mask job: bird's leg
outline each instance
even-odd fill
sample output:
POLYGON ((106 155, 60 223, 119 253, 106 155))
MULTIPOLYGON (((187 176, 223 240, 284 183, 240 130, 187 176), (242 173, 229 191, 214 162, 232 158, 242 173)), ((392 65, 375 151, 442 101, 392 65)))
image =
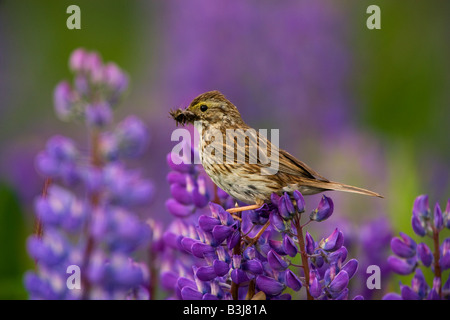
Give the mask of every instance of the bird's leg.
POLYGON ((230 213, 235 213, 250 210, 258 209, 265 203, 261 201, 256 201, 256 204, 252 205, 239 207, 232 208, 225 210, 228 211, 230 213))

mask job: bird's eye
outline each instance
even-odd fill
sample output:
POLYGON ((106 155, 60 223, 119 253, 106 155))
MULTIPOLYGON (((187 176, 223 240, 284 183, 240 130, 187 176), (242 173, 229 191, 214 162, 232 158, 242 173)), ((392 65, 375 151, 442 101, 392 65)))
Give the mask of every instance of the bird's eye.
POLYGON ((200 108, 201 111, 204 112, 208 109, 208 106, 206 105, 201 105, 200 108))

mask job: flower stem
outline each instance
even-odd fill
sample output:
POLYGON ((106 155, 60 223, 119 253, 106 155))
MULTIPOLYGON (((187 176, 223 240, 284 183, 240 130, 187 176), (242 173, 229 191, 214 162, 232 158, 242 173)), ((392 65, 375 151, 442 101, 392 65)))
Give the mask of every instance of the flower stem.
MULTIPOLYGON (((238 295, 239 285, 232 281, 231 286, 231 293, 233 300, 238 300, 238 295)), ((233 255, 241 255, 241 238, 233 249, 233 255)), ((239 225, 239 229, 241 228, 239 225)), ((237 214, 240 215, 240 213, 237 214)), ((241 231, 240 229, 239 232, 241 231)))
MULTIPOLYGON (((43 235, 43 225, 41 220, 37 214, 36 216, 35 225, 34 230, 35 228, 35 234, 39 240, 40 239, 41 239, 43 235)), ((50 178, 46 178, 43 188, 42 195, 43 198, 46 198, 48 193, 48 189, 50 186, 52 182, 52 179, 50 178)), ((35 270, 37 268, 38 262, 36 258, 34 261, 35 270)))
POLYGON ((156 299, 155 294, 156 296, 156 286, 158 282, 158 274, 155 262, 157 258, 157 253, 151 248, 150 247, 149 254, 149 265, 150 277, 148 291, 149 289, 149 298, 150 300, 154 300, 156 299))
MULTIPOLYGON (((91 234, 89 228, 89 220, 86 229, 88 238, 84 254, 83 261, 83 267, 84 271, 82 274, 82 280, 83 290, 82 299, 85 300, 89 298, 89 294, 91 287, 90 283, 86 276, 86 270, 89 266, 91 256, 95 245, 93 236, 91 234)), ((97 129, 94 128, 91 135, 91 164, 96 167, 101 167, 102 161, 101 163, 100 147, 99 143, 100 133, 97 129)), ((94 213, 95 209, 99 204, 100 200, 100 196, 98 192, 92 193, 90 198, 91 206, 91 212, 90 221, 94 213)))
MULTIPOLYGON (((433 232, 434 252, 434 268, 435 278, 439 278, 439 282, 441 283, 442 272, 441 270, 440 263, 440 257, 439 236, 439 231, 434 228, 433 227, 433 232)), ((441 298, 442 296, 442 284, 440 284, 439 289, 438 293, 441 298)))
POLYGON ((309 282, 310 278, 309 273, 309 268, 308 257, 305 248, 305 242, 303 232, 303 228, 300 223, 300 217, 296 217, 295 220, 295 226, 297 230, 297 236, 299 244, 302 263, 304 272, 306 285, 305 286, 308 300, 314 300, 309 291, 309 282))
MULTIPOLYGON (((35 233, 38 238, 41 239, 43 234, 43 227, 42 222, 38 216, 36 216, 35 227, 35 233)), ((50 178, 46 178, 43 188, 42 195, 43 198, 46 198, 48 193, 48 190, 52 182, 52 179, 50 178)))

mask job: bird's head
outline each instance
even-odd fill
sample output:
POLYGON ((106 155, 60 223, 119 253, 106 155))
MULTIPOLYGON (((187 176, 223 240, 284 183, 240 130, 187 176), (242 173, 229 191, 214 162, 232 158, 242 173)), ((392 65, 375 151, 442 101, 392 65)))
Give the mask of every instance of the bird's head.
POLYGON ((186 125, 184 124, 198 122, 203 125, 210 126, 239 126, 243 124, 243 121, 239 112, 235 106, 230 101, 226 99, 224 95, 218 91, 209 91, 198 96, 191 102, 188 108, 170 111, 170 114, 175 121, 179 124, 186 125))

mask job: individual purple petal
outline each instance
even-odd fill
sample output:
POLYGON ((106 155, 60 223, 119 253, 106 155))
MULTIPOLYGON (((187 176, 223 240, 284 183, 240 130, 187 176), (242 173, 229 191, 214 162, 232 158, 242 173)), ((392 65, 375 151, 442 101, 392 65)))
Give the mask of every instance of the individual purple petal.
POLYGON ((185 287, 189 287, 193 289, 197 289, 197 286, 194 280, 189 279, 184 277, 179 277, 177 281, 177 286, 181 289, 185 287))
POLYGON ((313 238, 312 237, 309 233, 310 232, 306 232, 305 238, 305 242, 306 252, 310 255, 314 254, 315 247, 315 243, 313 238))
POLYGON ((318 222, 323 221, 327 219, 332 215, 334 207, 333 201, 328 197, 324 195, 323 195, 321 200, 318 206, 310 215, 310 219, 318 222))
POLYGON ((332 234, 327 238, 321 241, 319 245, 320 247, 326 251, 331 251, 329 252, 335 251, 341 247, 344 241, 343 234, 337 227, 332 234))
POLYGON ((340 293, 335 296, 333 300, 348 300, 348 296, 349 290, 348 288, 344 288, 340 293))
POLYGON ((205 215, 201 215, 203 216, 200 216, 198 222, 199 226, 202 230, 207 232, 211 232, 215 226, 220 225, 220 221, 216 218, 209 216, 205 215))
POLYGON ((297 255, 297 247, 291 237, 289 237, 286 233, 283 238, 283 244, 284 250, 289 256, 294 257, 297 255))
POLYGON ((413 257, 416 253, 416 245, 414 241, 413 241, 409 243, 404 239, 408 236, 404 234, 402 234, 402 239, 396 237, 391 240, 391 248, 394 253, 398 256, 402 258, 409 258, 413 257))
POLYGON ((256 256, 256 251, 254 247, 252 246, 246 248, 243 253, 243 257, 248 260, 251 260, 255 258, 256 256))
POLYGON ((431 264, 433 260, 433 255, 429 247, 424 243, 420 243, 417 247, 418 256, 423 264, 424 266, 429 267, 431 264))
POLYGON ((270 219, 269 217, 272 226, 278 231, 281 232, 286 230, 286 226, 283 219, 280 217, 276 211, 272 211, 271 215, 270 213, 270 219))
POLYGON ((194 168, 191 163, 188 162, 188 160, 182 158, 177 154, 172 152, 168 154, 166 159, 169 166, 172 170, 177 171, 183 173, 191 173, 194 169, 194 168))
POLYGON ((427 300, 441 300, 441 298, 436 290, 434 288, 432 289, 431 289, 427 297, 427 300))
POLYGON ((387 294, 383 296, 382 300, 403 300, 401 296, 402 295, 400 295, 396 293, 387 293, 387 294))
MULTIPOLYGON (((219 205, 214 203, 210 203, 210 207, 211 211, 216 213, 217 214, 217 218, 220 220, 221 224, 226 226, 230 226, 235 223, 235 221, 229 212, 224 209, 219 205)), ((215 218, 214 214, 213 215, 215 218)))
POLYGON ((214 267, 212 266, 202 266, 198 268, 196 272, 196 276, 199 277, 197 278, 203 281, 208 281, 212 280, 217 277, 217 275, 214 267))
POLYGON ((423 299, 426 295, 426 294, 429 290, 429 288, 423 273, 420 268, 416 268, 415 274, 411 282, 411 289, 419 295, 420 299, 423 299))
POLYGON ((215 295, 208 293, 206 293, 204 294, 202 299, 205 300, 219 300, 219 298, 215 295))
POLYGON ((413 208, 413 216, 418 217, 427 217, 430 215, 430 211, 428 199, 428 195, 419 195, 415 200, 413 208))
POLYGON ((214 260, 213 265, 214 270, 217 275, 217 276, 221 277, 227 274, 230 268, 228 263, 218 260, 214 260))
POLYGON ((163 240, 165 244, 174 249, 178 249, 182 248, 181 245, 181 241, 183 238, 183 236, 175 234, 175 233, 168 231, 166 231, 163 235, 163 240))
POLYGON ((209 196, 206 189, 206 183, 204 177, 199 177, 197 181, 197 185, 194 188, 192 192, 192 199, 194 203, 194 205, 198 208, 202 208, 206 206, 209 202, 209 196))
POLYGON ((279 271, 283 271, 288 267, 288 263, 281 258, 274 250, 270 250, 267 256, 267 258, 268 262, 273 269, 279 271))
POLYGON ((283 242, 278 240, 270 239, 269 238, 268 242, 270 246, 274 251, 280 255, 286 255, 285 249, 283 245, 283 242))
POLYGON ((211 254, 215 252, 215 249, 209 245, 199 242, 197 242, 192 245, 191 250, 193 255, 199 258, 204 258, 205 255, 207 255, 211 254))
POLYGON ((341 292, 345 288, 347 287, 349 280, 349 276, 345 270, 341 270, 334 278, 329 285, 328 288, 330 292, 335 293, 341 292))
POLYGON ((419 295, 415 292, 409 287, 405 285, 402 285, 401 288, 401 296, 403 300, 421 300, 419 295))
POLYGON ((437 277, 436 276, 433 280, 433 287, 432 287, 430 292, 428 295, 427 299, 430 300, 441 300, 441 298, 438 292, 441 288, 441 278, 437 277))
POLYGON ((442 269, 442 270, 446 270, 450 268, 450 252, 442 256, 441 257, 439 263, 442 269))
POLYGON ((263 267, 260 261, 255 259, 251 260, 249 260, 243 263, 242 268, 244 270, 253 274, 262 274, 263 272, 263 267))
POLYGON ((395 256, 389 256, 388 259, 388 264, 392 271, 393 271, 401 275, 407 275, 413 272, 416 266, 416 265, 415 261, 411 260, 402 259, 395 256))
POLYGON ((231 278, 234 283, 239 284, 249 281, 249 279, 246 273, 241 269, 233 269, 231 272, 231 278))
POLYGON ((365 300, 363 296, 362 295, 358 295, 354 297, 353 300, 365 300))
POLYGON ((442 230, 444 225, 442 212, 438 202, 435 206, 434 209, 434 226, 435 228, 438 232, 442 230))
POLYGON ((187 286, 181 289, 181 295, 183 300, 202 300, 203 296, 203 294, 195 289, 187 286))
POLYGON ((170 189, 171 194, 173 198, 181 204, 184 205, 189 205, 193 203, 192 199, 192 195, 186 188, 186 187, 179 184, 171 184, 170 189))
POLYGON ((113 62, 109 62, 104 66, 103 70, 102 79, 111 89, 120 93, 126 90, 128 86, 128 78, 126 74, 113 62))
POLYGON ((448 199, 447 203, 446 208, 443 214, 443 218, 444 226, 449 229, 450 229, 450 199, 448 199))
POLYGON ((302 285, 301 281, 291 270, 287 270, 286 275, 286 285, 295 291, 299 291, 301 289, 302 285))
POLYGON ((217 242, 219 244, 221 243, 231 235, 234 231, 235 230, 231 227, 222 225, 216 225, 218 226, 214 226, 212 232, 214 238, 217 242))
POLYGON ((280 198, 278 204, 278 211, 281 217, 285 220, 289 220, 294 215, 296 211, 294 206, 288 194, 286 193, 281 197, 280 198))
POLYGON ((314 271, 311 271, 310 274, 309 287, 309 291, 312 297, 317 298, 321 295, 322 291, 321 285, 314 271))
POLYGON ((275 193, 272 193, 271 196, 271 200, 272 204, 276 205, 277 207, 279 202, 280 196, 275 193))
POLYGON ((179 184, 185 187, 186 185, 186 180, 189 175, 187 174, 176 171, 172 171, 168 173, 166 179, 169 184, 175 184, 173 183, 179 184))
POLYGON ((293 193, 293 196, 296 202, 297 210, 298 213, 303 213, 305 210, 305 201, 302 194, 297 190, 296 189, 293 193))
POLYGON ((348 254, 348 250, 343 246, 341 248, 333 252, 328 255, 328 259, 330 263, 338 263, 339 261, 342 262, 346 260, 348 254))
POLYGON ((69 60, 69 66, 72 71, 77 72, 83 71, 85 57, 87 53, 86 52, 83 48, 78 48, 71 53, 69 60))
POLYGON ((285 286, 281 283, 272 278, 263 275, 259 275, 256 279, 256 285, 258 289, 262 291, 266 294, 270 296, 274 296, 278 295, 284 290, 285 286))
POLYGON ((422 237, 426 235, 426 230, 424 224, 419 216, 415 216, 413 215, 411 222, 413 230, 416 234, 422 237))
POLYGON ((342 266, 341 270, 343 270, 347 272, 349 279, 351 279, 356 272, 358 268, 358 261, 355 259, 351 259, 343 266, 342 266))
POLYGON ((228 249, 232 249, 239 243, 241 239, 241 235, 239 229, 236 229, 227 239, 227 245, 228 249))
POLYGON ((177 201, 175 199, 171 198, 166 201, 166 207, 169 212, 175 216, 181 218, 186 217, 190 215, 195 212, 195 207, 193 206, 188 206, 181 204, 177 201))

